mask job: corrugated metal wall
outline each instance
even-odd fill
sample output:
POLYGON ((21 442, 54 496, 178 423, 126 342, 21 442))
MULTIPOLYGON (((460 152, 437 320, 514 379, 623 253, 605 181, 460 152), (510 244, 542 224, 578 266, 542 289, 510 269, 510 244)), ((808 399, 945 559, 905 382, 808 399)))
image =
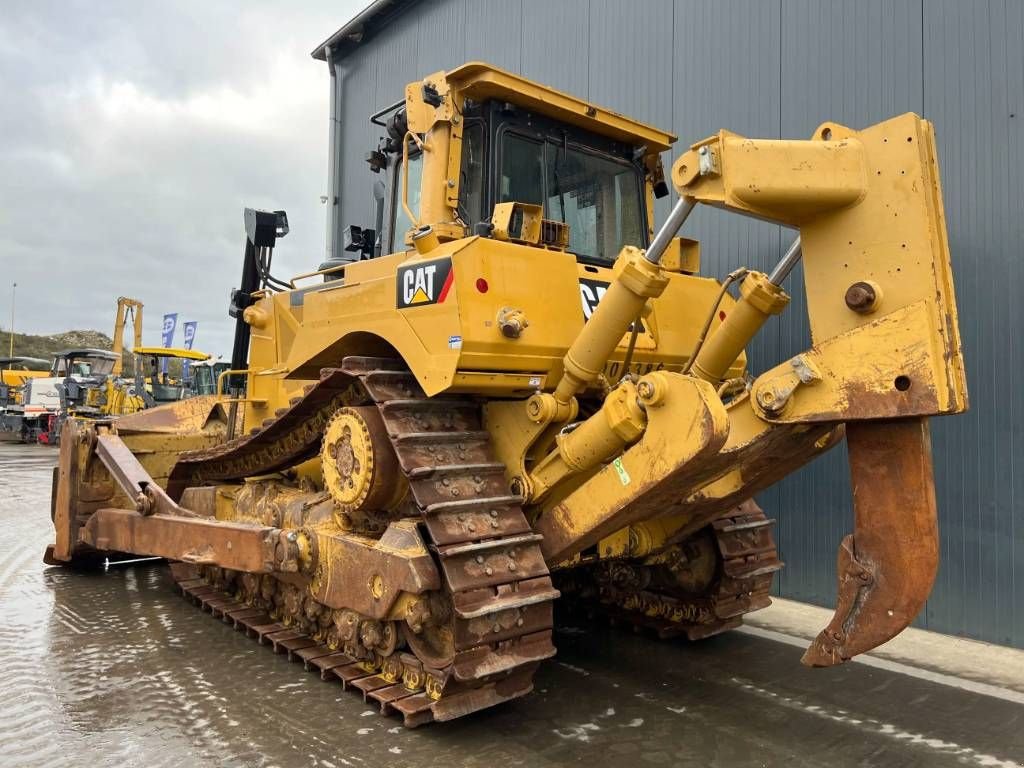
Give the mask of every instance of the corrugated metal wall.
MULTIPOLYGON (((1024 361, 1022 228, 1024 224, 1024 5, 1014 0, 829 0, 651 0, 629 4, 613 0, 422 0, 338 64, 340 222, 369 221, 371 176, 362 158, 379 134, 366 117, 400 97, 408 80, 473 59, 485 60, 677 132, 683 145, 723 128, 758 137, 807 137, 825 119, 859 127, 905 111, 917 111, 936 123, 972 404, 970 415, 936 421, 933 426, 943 559, 936 588, 918 625, 1024 648, 1024 489, 1015 469, 1024 465, 1024 398, 1016 378, 1024 361)), ((829 606, 834 598, 834 553, 851 520, 845 452, 840 448, 760 497, 761 504, 779 520, 778 537, 787 567, 777 584, 780 595, 829 606)), ((720 276, 745 263, 763 270, 774 263, 792 235, 778 227, 702 209, 687 224, 686 233, 704 241, 704 272, 720 276)), ((757 372, 809 345, 803 297, 797 288, 792 310, 766 327, 752 351, 752 366, 757 372)))

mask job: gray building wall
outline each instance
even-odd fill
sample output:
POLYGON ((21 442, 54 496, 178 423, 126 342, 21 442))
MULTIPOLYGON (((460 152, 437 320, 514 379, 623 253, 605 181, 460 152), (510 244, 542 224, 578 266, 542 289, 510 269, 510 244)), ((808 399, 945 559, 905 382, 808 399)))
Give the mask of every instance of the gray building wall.
MULTIPOLYGON (((934 420, 933 439, 940 516, 942 561, 938 581, 918 626, 1024 648, 1024 486, 1016 470, 1024 466, 1024 389, 1014 380, 1024 361, 1022 229, 1024 225, 1024 5, 1014 0, 763 0, 644 0, 419 0, 336 62, 338 223, 370 222, 372 174, 362 159, 381 134, 367 116, 402 97, 406 82, 478 58, 671 130, 681 137, 673 154, 722 127, 755 137, 807 137, 826 119, 859 127, 912 110, 935 121, 972 405, 969 415, 934 420)), ((845 450, 842 446, 759 497, 760 504, 778 521, 777 538, 787 567, 776 582, 779 595, 830 606, 835 596, 835 550, 852 523, 845 450)), ((721 277, 741 264, 767 270, 793 235, 778 227, 702 208, 686 223, 685 234, 703 240, 703 273, 721 277)), ((810 345, 800 273, 789 282, 795 298, 791 310, 768 325, 751 349, 751 367, 756 373, 810 345)), ((668 201, 659 202, 659 216, 666 214, 668 201)))

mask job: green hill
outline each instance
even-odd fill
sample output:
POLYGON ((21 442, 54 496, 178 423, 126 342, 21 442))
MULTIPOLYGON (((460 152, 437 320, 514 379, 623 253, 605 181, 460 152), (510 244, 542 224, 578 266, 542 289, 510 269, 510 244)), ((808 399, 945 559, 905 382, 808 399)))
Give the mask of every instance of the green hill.
MULTIPOLYGON (((92 330, 71 330, 66 332, 50 335, 38 335, 19 333, 14 334, 14 356, 34 357, 50 361, 56 353, 71 348, 95 348, 107 350, 112 349, 112 339, 103 333, 92 330)), ((10 332, 5 330, 0 330, 0 357, 6 357, 10 349, 10 332)))
MULTIPOLYGON (((47 361, 47 367, 57 353, 68 349, 85 348, 111 350, 113 346, 112 338, 101 332, 90 330, 71 330, 66 332, 50 335, 14 334, 14 356, 38 358, 47 361)), ((10 347, 10 333, 0 328, 0 357, 7 357, 10 347)), ((167 372, 173 379, 181 376, 182 369, 181 360, 169 360, 167 372)), ((123 352, 124 370, 125 375, 134 375, 135 368, 130 351, 123 352)))

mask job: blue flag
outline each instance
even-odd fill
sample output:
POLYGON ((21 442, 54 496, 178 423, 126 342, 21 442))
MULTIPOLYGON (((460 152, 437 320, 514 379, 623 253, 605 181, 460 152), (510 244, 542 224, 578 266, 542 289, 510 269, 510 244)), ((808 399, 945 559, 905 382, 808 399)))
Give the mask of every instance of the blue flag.
MULTIPOLYGON (((163 316, 162 335, 162 345, 166 348, 171 347, 173 340, 177 324, 177 313, 168 313, 163 316)), ((162 358, 161 373, 166 374, 167 372, 168 358, 162 358)))
MULTIPOLYGON (((184 345, 184 349, 192 350, 197 327, 197 321, 188 321, 183 323, 184 345)), ((190 360, 183 360, 183 367, 182 376, 183 380, 188 380, 190 372, 190 360)))

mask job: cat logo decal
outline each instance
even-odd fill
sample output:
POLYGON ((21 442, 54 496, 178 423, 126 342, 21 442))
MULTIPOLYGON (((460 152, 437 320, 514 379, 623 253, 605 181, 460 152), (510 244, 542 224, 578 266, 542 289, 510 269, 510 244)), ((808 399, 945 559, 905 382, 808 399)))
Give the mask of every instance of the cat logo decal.
POLYGON ((451 288, 454 274, 450 257, 434 261, 422 262, 398 268, 396 284, 396 306, 400 309, 430 305, 444 302, 451 288))

